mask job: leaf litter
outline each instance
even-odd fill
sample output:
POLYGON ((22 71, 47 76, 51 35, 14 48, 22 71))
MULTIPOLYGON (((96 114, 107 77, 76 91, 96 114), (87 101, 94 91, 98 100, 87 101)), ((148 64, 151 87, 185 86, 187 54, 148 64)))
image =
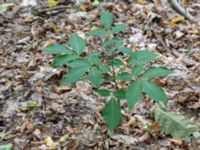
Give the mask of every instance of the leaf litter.
MULTIPOLYGON (((153 62, 154 65, 163 65, 173 69, 173 74, 167 77, 156 80, 157 84, 161 84, 165 87, 169 100, 169 109, 194 120, 196 124, 200 127, 200 68, 200 29, 198 25, 192 23, 184 18, 174 11, 166 1, 156 1, 151 2, 143 1, 120 1, 100 2, 98 7, 93 7, 92 2, 85 0, 77 2, 73 1, 66 2, 61 0, 56 1, 56 5, 49 7, 47 1, 22 1, 10 1, 12 6, 0 12, 0 108, 1 112, 0 117, 0 133, 5 133, 0 140, 0 144, 10 147, 10 143, 16 149, 85 149, 134 149, 140 150, 149 148, 154 149, 198 148, 198 141, 194 141, 190 143, 186 143, 157 132, 160 128, 154 122, 150 108, 152 104, 147 97, 143 97, 144 101, 136 105, 137 109, 134 109, 131 113, 125 112, 122 116, 122 122, 116 130, 112 134, 107 131, 100 114, 105 100, 99 96, 93 93, 90 85, 87 81, 79 82, 74 86, 59 87, 58 82, 63 73, 62 68, 58 69, 50 67, 48 63, 52 61, 52 55, 42 52, 41 48, 48 44, 57 42, 66 43, 69 34, 76 32, 85 37, 84 32, 88 32, 93 28, 99 26, 98 19, 98 13, 102 7, 114 13, 117 17, 118 22, 123 22, 129 25, 129 29, 118 35, 125 39, 126 46, 130 48, 134 51, 140 49, 149 49, 159 54, 160 58, 153 62)), ((198 19, 200 15, 198 0, 187 2, 180 1, 181 4, 187 7, 193 16, 198 19)), ((91 42, 92 47, 87 47, 89 51, 98 48, 95 44, 97 39, 90 39, 89 36, 86 40, 91 42)), ((127 104, 122 102, 121 105, 127 108, 127 104)), ((122 57, 118 56, 123 61, 122 57)))

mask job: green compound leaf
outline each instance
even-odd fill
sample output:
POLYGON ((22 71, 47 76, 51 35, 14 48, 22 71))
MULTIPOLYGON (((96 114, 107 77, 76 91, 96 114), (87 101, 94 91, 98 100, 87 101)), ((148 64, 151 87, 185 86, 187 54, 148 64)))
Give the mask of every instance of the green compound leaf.
POLYGON ((157 56, 158 55, 150 51, 146 50, 142 50, 142 51, 133 52, 133 53, 128 62, 129 64, 142 63, 146 63, 156 58, 157 56))
POLYGON ((120 100, 125 99, 126 99, 126 91, 122 89, 118 89, 120 90, 116 90, 113 94, 116 98, 120 100))
POLYGON ((98 29, 92 30, 89 34, 89 35, 96 36, 103 36, 108 35, 108 32, 104 29, 100 28, 98 29))
POLYGON ((90 53, 87 59, 89 63, 96 65, 101 65, 102 62, 101 61, 99 57, 99 53, 97 52, 92 52, 94 53, 90 53))
POLYGON ((70 35, 68 42, 72 48, 77 54, 81 54, 83 51, 85 47, 86 43, 84 39, 83 39, 75 33, 71 34, 73 35, 70 35))
POLYGON ((112 38, 112 42, 116 44, 114 45, 121 46, 123 44, 123 40, 120 38, 112 38))
POLYGON ((165 67, 152 67, 150 68, 144 72, 145 73, 141 76, 144 78, 149 78, 163 76, 168 75, 172 73, 173 72, 165 67))
POLYGON ((191 141, 191 135, 194 137, 200 137, 200 132, 199 134, 198 128, 193 121, 190 120, 185 118, 184 116, 176 113, 177 112, 168 111, 160 106, 158 105, 156 105, 154 112, 154 116, 156 121, 160 123, 160 129, 162 133, 170 134, 172 137, 187 141, 191 141))
POLYGON ((66 65, 71 61, 76 59, 79 57, 77 55, 69 54, 71 55, 68 54, 64 54, 66 55, 62 55, 56 56, 51 64, 51 65, 55 67, 56 66, 61 66, 66 65))
POLYGON ((127 101, 128 99, 128 104, 129 110, 131 110, 137 102, 141 99, 142 93, 142 81, 140 80, 136 80, 134 81, 129 85, 126 95, 127 101))
POLYGON ((142 73, 142 72, 144 69, 144 65, 142 64, 137 64, 133 66, 132 69, 132 74, 133 76, 137 76, 142 73))
POLYGON ((123 53, 124 54, 131 56, 133 55, 133 52, 130 48, 122 47, 118 49, 120 50, 119 51, 123 53))
POLYGON ((108 46, 109 46, 113 43, 112 39, 107 39, 102 43, 102 47, 105 48, 108 46))
POLYGON ((13 149, 13 145, 11 144, 6 144, 4 145, 0 145, 0 150, 12 150, 13 149))
POLYGON ((168 100, 163 89, 153 82, 145 80, 142 80, 143 86, 143 91, 154 100, 156 101, 160 101, 166 103, 167 103, 168 100))
POLYGON ((106 28, 110 28, 112 24, 113 20, 113 16, 112 13, 111 13, 107 11, 103 11, 102 13, 101 11, 100 18, 100 19, 102 23, 106 28))
POLYGON ((43 48, 43 51, 49 52, 55 54, 71 54, 72 52, 66 45, 62 44, 51 44, 47 46, 48 47, 43 48))
POLYGON ((128 26, 125 24, 119 24, 113 27, 111 27, 111 31, 113 34, 117 33, 126 29, 128 29, 128 26))
POLYGON ((116 128, 120 121, 121 117, 121 109, 119 104, 118 104, 114 98, 111 98, 106 104, 102 111, 102 115, 107 126, 109 130, 114 130, 112 129, 116 128))
POLYGON ((108 66, 110 65, 103 64, 99 66, 99 68, 102 72, 103 73, 110 73, 111 71, 110 67, 108 66))
POLYGON ((110 47, 112 47, 109 49, 114 50, 120 48, 121 44, 122 46, 123 40, 119 38, 113 38, 111 39, 107 39, 103 42, 102 47, 105 48, 109 46, 110 47))
POLYGON ((82 78, 87 71, 89 67, 90 66, 86 66, 82 67, 79 67, 70 69, 70 71, 66 74, 64 75, 60 83, 61 86, 68 84, 72 84, 76 82, 78 80, 82 78))
POLYGON ((114 45, 107 51, 108 56, 109 55, 113 54, 112 53, 120 48, 123 42, 122 39, 118 38, 113 38, 111 41, 113 42, 110 44, 114 45))
POLYGON ((128 72, 123 72, 119 74, 116 76, 117 81, 118 80, 125 81, 128 81, 132 79, 132 75, 128 72))
POLYGON ((123 66, 124 64, 120 59, 116 58, 112 59, 114 60, 109 60, 109 64, 112 64, 117 67, 123 66))
POLYGON ((80 59, 76 59, 78 60, 74 60, 68 63, 67 65, 73 68, 77 67, 81 68, 82 67, 89 67, 90 65, 86 60, 80 59))
POLYGON ((109 91, 105 89, 96 89, 98 90, 94 91, 100 95, 105 97, 110 96, 110 91, 109 91))
POLYGON ((100 72, 96 67, 92 67, 89 71, 88 78, 91 82, 92 84, 98 87, 99 85, 100 87, 100 85, 103 81, 101 70, 100 72))

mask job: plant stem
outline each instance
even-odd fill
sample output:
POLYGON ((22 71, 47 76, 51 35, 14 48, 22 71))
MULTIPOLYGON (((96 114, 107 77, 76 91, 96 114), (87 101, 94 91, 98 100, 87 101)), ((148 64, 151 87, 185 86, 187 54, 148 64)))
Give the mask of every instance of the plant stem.
MULTIPOLYGON (((116 81, 116 75, 114 67, 114 53, 113 51, 111 56, 112 58, 111 57, 112 61, 111 67, 112 69, 112 76, 113 78, 112 79, 115 85, 115 89, 119 89, 118 86, 117 82, 116 81)), ((110 32, 112 31, 109 31, 110 33, 108 37, 108 39, 112 39, 114 37, 112 33, 110 32)))
POLYGON ((113 81, 115 84, 115 89, 118 89, 118 85, 116 81, 116 74, 114 68, 114 63, 113 58, 114 60, 114 54, 112 52, 112 64, 111 65, 112 69, 113 81))

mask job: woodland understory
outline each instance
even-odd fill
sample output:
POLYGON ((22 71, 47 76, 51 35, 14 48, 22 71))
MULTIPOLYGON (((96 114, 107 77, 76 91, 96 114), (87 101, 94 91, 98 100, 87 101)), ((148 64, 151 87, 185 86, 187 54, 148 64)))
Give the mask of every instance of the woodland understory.
MULTIPOLYGON (((0 145, 11 143, 16 150, 44 150, 53 149, 74 150, 79 149, 104 150, 122 150, 126 149, 135 150, 199 150, 200 140, 191 140, 191 142, 186 142, 161 133, 159 125, 153 118, 151 109, 155 103, 149 97, 143 96, 142 100, 129 112, 127 108, 127 104, 124 100, 120 104, 123 109, 121 122, 113 132, 108 131, 101 115, 101 111, 106 100, 102 97, 95 93, 89 81, 85 80, 80 80, 74 85, 67 85, 60 87, 58 83, 61 79, 64 73, 62 67, 55 67, 49 66, 54 56, 41 50, 51 43, 66 43, 68 36, 75 32, 87 41, 86 52, 98 49, 98 45, 102 41, 101 37, 96 38, 86 35, 92 29, 100 26, 99 18, 99 14, 103 9, 112 12, 115 17, 115 23, 126 23, 130 28, 116 35, 123 39, 124 45, 133 51, 144 50, 148 50, 158 54, 159 58, 149 64, 155 66, 165 66, 172 70, 172 74, 168 76, 154 79, 157 84, 163 87, 169 100, 167 109, 183 115, 188 119, 194 121, 200 132, 200 0, 178 0, 179 4, 190 13, 189 17, 183 13, 167 0, 148 0, 100 1, 95 5, 93 1, 87 0, 74 1, 66 0, 58 0, 57 4, 47 3, 47 0, 39 0, 35 3, 25 6, 21 0, 0 0, 0 5, 8 2, 15 4, 10 8, 5 10, 0 7, 0 145), (151 124, 151 131, 147 132, 148 124, 151 124)), ((117 56, 126 63, 121 55, 117 56)), ((112 85, 105 84, 104 87, 111 87, 112 85)))

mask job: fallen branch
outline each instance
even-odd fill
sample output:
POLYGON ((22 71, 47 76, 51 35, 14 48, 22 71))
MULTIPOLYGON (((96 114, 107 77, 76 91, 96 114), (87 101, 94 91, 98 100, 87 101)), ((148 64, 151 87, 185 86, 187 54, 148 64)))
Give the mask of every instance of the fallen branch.
POLYGON ((49 8, 40 8, 36 10, 35 11, 36 14, 39 15, 55 15, 62 12, 66 10, 69 6, 60 5, 55 7, 49 8))
POLYGON ((192 22, 196 22, 193 16, 185 9, 176 1, 178 0, 169 0, 170 3, 175 10, 182 15, 187 19, 192 22))

